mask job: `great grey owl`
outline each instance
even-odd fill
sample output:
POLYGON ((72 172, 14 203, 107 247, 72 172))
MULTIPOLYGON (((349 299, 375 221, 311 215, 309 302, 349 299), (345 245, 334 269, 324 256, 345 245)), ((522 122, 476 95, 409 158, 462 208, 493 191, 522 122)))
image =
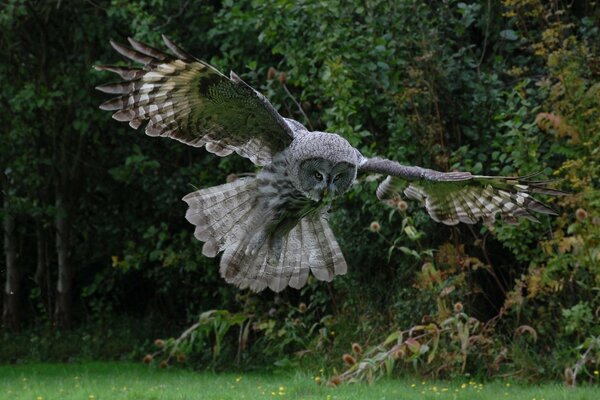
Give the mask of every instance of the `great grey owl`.
POLYGON ((329 281, 347 271, 347 265, 326 217, 331 199, 348 191, 359 172, 389 175, 376 190, 380 199, 398 196, 397 180, 411 181, 403 193, 408 197, 422 202, 433 220, 449 225, 461 222, 472 224, 480 219, 493 220, 498 212, 505 220, 514 221, 518 217, 538 221, 529 211, 555 215, 553 210, 531 197, 532 192, 557 195, 562 192, 545 187, 547 182, 535 182, 522 177, 518 178, 473 175, 467 172, 439 172, 418 167, 404 166, 387 159, 368 159, 337 134, 308 131, 300 122, 280 116, 266 98, 243 81, 233 72, 227 77, 210 65, 190 55, 163 36, 164 41, 173 56, 129 38, 130 48, 111 41, 112 48, 124 56, 144 66, 140 68, 117 66, 95 66, 99 70, 117 73, 125 82, 100 85, 97 90, 119 96, 101 104, 100 109, 114 111, 113 119, 127 121, 135 130, 146 121, 146 135, 169 137, 195 147, 205 146, 206 150, 219 156, 226 156, 234 152, 265 168, 253 176, 193 192, 182 198, 189 205, 185 218, 195 226, 195 237, 204 242, 202 253, 213 258, 221 251, 220 272, 227 282, 258 292, 268 287, 277 293, 287 287, 300 288, 305 285, 310 271, 318 280, 329 281))

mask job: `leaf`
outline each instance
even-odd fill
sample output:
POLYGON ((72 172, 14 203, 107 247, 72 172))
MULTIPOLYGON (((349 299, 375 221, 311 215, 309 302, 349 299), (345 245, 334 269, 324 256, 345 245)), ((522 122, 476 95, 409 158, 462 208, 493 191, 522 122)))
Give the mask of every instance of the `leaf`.
POLYGON ((405 254, 410 255, 416 258, 416 259, 420 259, 420 257, 419 253, 414 250, 408 248, 403 246, 399 247, 400 252, 401 251, 405 254))
POLYGON ((408 338, 405 342, 405 343, 408 347, 409 350, 414 354, 418 354, 420 350, 421 346, 421 345, 418 340, 417 340, 413 338, 408 338))
POLYGON ((398 342, 401 337, 402 333, 401 331, 395 331, 386 338, 386 339, 383 343, 384 346, 388 345, 393 342, 398 342))
POLYGON ((439 332, 439 331, 434 334, 433 340, 432 349, 428 356, 427 361, 428 365, 429 364, 434 360, 439 344, 440 337, 439 332))
POLYGON ((391 375, 393 371, 395 360, 391 357, 387 357, 384 362, 384 363, 386 369, 386 373, 388 377, 391 377, 391 375))

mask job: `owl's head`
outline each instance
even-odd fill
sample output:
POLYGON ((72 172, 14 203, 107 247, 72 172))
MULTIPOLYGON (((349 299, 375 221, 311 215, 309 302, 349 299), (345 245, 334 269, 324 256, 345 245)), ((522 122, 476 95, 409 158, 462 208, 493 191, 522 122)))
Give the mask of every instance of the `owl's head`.
POLYGON ((357 152, 346 140, 334 134, 319 132, 312 132, 295 139, 290 148, 290 166, 289 175, 294 186, 312 200, 319 201, 325 196, 334 196, 339 195, 347 191, 356 177, 358 160, 357 152))

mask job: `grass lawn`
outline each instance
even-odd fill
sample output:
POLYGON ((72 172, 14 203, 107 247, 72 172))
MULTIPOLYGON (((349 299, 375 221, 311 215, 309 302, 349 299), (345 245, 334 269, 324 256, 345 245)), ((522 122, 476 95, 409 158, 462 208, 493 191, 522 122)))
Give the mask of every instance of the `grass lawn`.
POLYGON ((150 400, 191 399, 317 399, 325 400, 344 399, 365 399, 372 400, 395 399, 488 399, 533 400, 575 399, 600 400, 600 387, 589 387, 569 389, 559 384, 547 384, 535 386, 497 382, 481 384, 467 381, 437 382, 423 382, 412 379, 381 380, 370 386, 363 384, 343 385, 337 388, 318 386, 310 374, 298 372, 289 372, 273 374, 243 374, 196 372, 179 369, 158 370, 142 364, 120 363, 87 363, 78 365, 54 364, 8 365, 0 366, 0 400, 91 400, 146 399, 150 400))

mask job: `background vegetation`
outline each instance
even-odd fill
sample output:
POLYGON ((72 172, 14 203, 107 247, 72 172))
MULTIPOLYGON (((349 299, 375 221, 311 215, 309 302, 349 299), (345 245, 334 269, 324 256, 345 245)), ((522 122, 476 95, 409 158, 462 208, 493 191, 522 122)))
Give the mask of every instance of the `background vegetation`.
POLYGON ((442 377, 468 374, 598 381, 600 339, 600 55, 600 8, 596 1, 522 0, 484 1, 222 1, 40 1, 6 0, 0 9, 0 146, 4 255, 0 267, 4 285, 0 361, 143 358, 162 367, 179 362, 203 368, 246 368, 293 365, 321 366, 330 384, 406 372, 442 377), (561 216, 532 223, 447 227, 435 223, 414 203, 384 206, 375 200, 376 181, 360 185, 337 203, 333 224, 349 264, 349 273, 329 284, 312 281, 301 291, 253 294, 234 290, 218 276, 218 260, 205 258, 185 219, 182 197, 196 186, 206 187, 224 182, 228 174, 248 172, 253 166, 239 157, 221 159, 173 141, 150 138, 112 120, 97 108, 104 98, 92 88, 110 78, 90 67, 118 60, 107 40, 125 41, 127 35, 160 46, 161 32, 222 71, 233 70, 268 97, 284 116, 295 118, 314 129, 339 132, 364 153, 442 170, 462 169, 481 174, 521 175, 541 171, 541 178, 560 179, 557 187, 574 194, 550 202, 561 216))

